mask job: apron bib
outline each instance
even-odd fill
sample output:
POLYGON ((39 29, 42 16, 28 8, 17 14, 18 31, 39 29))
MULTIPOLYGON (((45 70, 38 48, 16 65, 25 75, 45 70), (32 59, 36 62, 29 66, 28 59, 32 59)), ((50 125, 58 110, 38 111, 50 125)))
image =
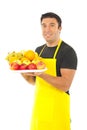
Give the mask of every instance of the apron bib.
MULTIPOLYGON (((31 126, 30 130, 70 130, 70 96, 66 93, 60 90, 59 90, 53 86, 48 83, 44 80, 38 77, 36 77, 36 81, 35 96, 35 100, 34 105, 32 118, 31 122, 31 126)), ((51 75, 56 76, 56 61, 55 57, 57 53, 59 48, 59 43, 58 46, 54 54, 54 57, 50 59, 51 58, 45 59, 43 59, 48 69, 46 72, 46 73, 51 75)), ((60 42, 61 44, 61 41, 60 42)))

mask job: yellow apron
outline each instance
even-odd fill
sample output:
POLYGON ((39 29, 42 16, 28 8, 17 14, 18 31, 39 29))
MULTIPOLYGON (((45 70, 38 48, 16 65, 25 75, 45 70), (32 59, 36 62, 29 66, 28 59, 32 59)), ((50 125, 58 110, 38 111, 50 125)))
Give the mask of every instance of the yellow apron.
MULTIPOLYGON (((35 100, 34 105, 32 118, 31 122, 31 126, 30 130, 70 130, 70 98, 68 94, 64 92, 59 90, 53 86, 46 82, 42 79, 38 77, 36 77, 36 85, 35 96, 35 100)), ((61 44, 61 40, 60 40, 57 48, 54 54, 54 57, 49 59, 43 59, 47 66, 48 70, 47 69, 46 73, 51 75, 56 76, 56 61, 55 57, 59 49, 59 44, 61 44)))

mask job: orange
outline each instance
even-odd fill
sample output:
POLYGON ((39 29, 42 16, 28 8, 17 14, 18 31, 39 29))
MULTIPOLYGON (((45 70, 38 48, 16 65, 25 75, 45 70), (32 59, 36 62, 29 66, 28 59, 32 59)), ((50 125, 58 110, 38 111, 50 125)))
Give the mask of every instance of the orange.
POLYGON ((24 53, 24 57, 25 57, 32 61, 35 57, 35 52, 31 50, 29 50, 24 53))

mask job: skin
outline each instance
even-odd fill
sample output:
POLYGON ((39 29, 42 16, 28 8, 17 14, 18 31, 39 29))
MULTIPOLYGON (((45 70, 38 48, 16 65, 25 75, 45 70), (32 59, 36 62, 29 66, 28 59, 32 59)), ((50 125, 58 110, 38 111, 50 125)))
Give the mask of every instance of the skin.
POLYGON ((47 46, 52 47, 57 45, 60 38, 60 35, 61 27, 58 26, 58 23, 55 18, 46 18, 42 20, 42 25, 41 23, 42 30, 42 34, 44 38, 47 42, 47 46))
MULTIPOLYGON (((57 76, 58 77, 50 75, 45 73, 46 72, 40 73, 30 73, 22 74, 25 79, 32 84, 34 84, 34 80, 33 78, 34 76, 38 76, 46 81, 50 84, 54 86, 60 90, 64 91, 64 92, 68 91, 70 87, 74 77, 76 70, 72 69, 69 69, 61 68, 61 77, 57 76), (30 79, 31 76, 31 81, 30 79)), ((41 26, 42 30, 42 34, 47 43, 47 44, 48 47, 52 47, 57 45, 60 38, 60 34, 62 27, 58 25, 58 23, 56 19, 54 18, 44 18, 42 21, 41 26)))

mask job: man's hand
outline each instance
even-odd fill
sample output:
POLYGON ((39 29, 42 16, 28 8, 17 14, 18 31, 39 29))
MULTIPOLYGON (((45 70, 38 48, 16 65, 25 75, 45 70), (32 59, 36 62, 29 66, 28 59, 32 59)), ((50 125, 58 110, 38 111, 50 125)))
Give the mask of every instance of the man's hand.
POLYGON ((43 73, 45 72, 26 72, 28 73, 23 73, 24 75, 31 76, 39 76, 43 73))

